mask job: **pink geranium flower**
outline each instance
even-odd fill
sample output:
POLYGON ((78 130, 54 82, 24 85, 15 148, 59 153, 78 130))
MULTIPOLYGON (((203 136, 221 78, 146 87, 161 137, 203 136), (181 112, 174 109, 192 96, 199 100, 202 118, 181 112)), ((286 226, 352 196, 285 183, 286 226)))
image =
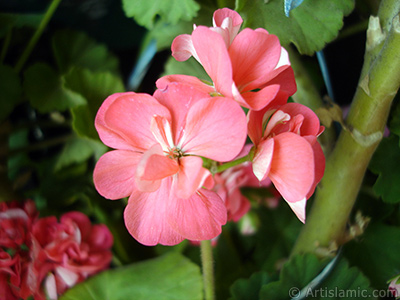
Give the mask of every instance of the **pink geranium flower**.
POLYGON ((211 187, 210 181, 206 180, 210 172, 202 166, 203 162, 202 157, 222 162, 232 160, 243 146, 247 133, 245 115, 239 105, 227 99, 218 97, 211 98, 205 93, 183 84, 173 83, 164 90, 157 90, 153 96, 131 92, 111 95, 105 101, 99 110, 95 122, 101 140, 107 145, 118 150, 110 151, 101 157, 94 170, 94 183, 100 194, 109 199, 118 199, 130 196, 124 215, 126 225, 132 236, 144 245, 154 245, 158 243, 166 245, 175 245, 184 239, 197 240, 212 239, 221 232, 221 227, 226 221, 226 210, 223 202, 217 194, 201 187, 211 187))
POLYGON ((188 83, 196 86, 207 93, 218 93, 236 100, 244 107, 254 110, 260 110, 273 100, 279 91, 284 92, 290 97, 296 90, 296 86, 293 71, 290 65, 287 51, 282 48, 277 37, 260 28, 254 30, 247 28, 237 33, 242 22, 240 15, 231 9, 221 9, 214 12, 214 27, 209 28, 204 26, 195 27, 191 35, 181 35, 175 38, 172 44, 172 55, 179 61, 187 60, 191 55, 200 62, 213 82, 213 86, 209 86, 194 77, 182 75, 171 75, 161 78, 157 82, 157 88, 163 88, 170 82, 178 81, 188 83))
POLYGON ((248 115, 248 126, 249 136, 256 148, 253 160, 253 172, 260 181, 269 178, 300 220, 305 223, 305 210, 306 200, 312 195, 317 184, 323 176, 325 165, 325 159, 321 147, 317 141, 317 137, 321 134, 324 128, 320 124, 319 119, 312 110, 300 104, 294 103, 286 103, 287 96, 280 93, 271 104, 260 111, 250 111, 248 115))

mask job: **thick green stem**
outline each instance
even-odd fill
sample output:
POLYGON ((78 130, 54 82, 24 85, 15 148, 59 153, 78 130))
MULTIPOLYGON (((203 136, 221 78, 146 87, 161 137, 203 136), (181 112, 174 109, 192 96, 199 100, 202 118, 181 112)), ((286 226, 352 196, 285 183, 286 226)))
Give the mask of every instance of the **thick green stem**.
POLYGON ((215 298, 214 276, 213 265, 213 256, 212 249, 211 240, 205 240, 201 241, 201 254, 202 268, 204 288, 204 299, 207 300, 214 300, 215 298))
POLYGON ((53 15, 59 4, 60 4, 61 0, 53 0, 51 3, 39 25, 36 31, 30 40, 28 44, 17 63, 15 67, 16 74, 17 73, 19 73, 22 69, 27 60, 36 44, 53 15))
MULTIPOLYGON (((378 55, 370 64, 368 72, 361 78, 351 106, 347 122, 349 130, 343 130, 333 151, 327 160, 325 174, 317 190, 316 197, 311 212, 294 248, 292 254, 311 252, 315 252, 318 247, 328 247, 334 244, 340 244, 344 236, 347 223, 361 185, 367 167, 372 156, 382 137, 389 113, 392 101, 400 86, 400 23, 399 12, 397 9, 397 15, 392 21, 383 45, 378 55)), ((393 0, 384 1, 381 5, 386 5, 393 0)), ((396 9, 396 4, 391 8, 396 9)))

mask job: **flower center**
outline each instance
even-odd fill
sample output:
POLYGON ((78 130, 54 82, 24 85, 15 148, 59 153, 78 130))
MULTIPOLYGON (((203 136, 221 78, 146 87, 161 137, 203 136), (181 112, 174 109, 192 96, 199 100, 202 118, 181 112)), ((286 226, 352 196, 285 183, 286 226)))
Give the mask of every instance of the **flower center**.
POLYGON ((171 158, 169 159, 174 159, 178 161, 179 163, 179 157, 180 159, 183 155, 183 154, 182 150, 176 147, 172 148, 169 148, 168 151, 165 151, 167 157, 171 158))

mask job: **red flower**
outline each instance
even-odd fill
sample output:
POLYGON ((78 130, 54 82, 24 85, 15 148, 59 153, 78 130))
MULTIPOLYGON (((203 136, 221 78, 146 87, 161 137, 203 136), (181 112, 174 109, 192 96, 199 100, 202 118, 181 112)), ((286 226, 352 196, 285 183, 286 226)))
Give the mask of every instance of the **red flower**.
MULTIPOLYGON (((34 254, 33 269, 37 270, 38 279, 36 285, 44 284, 47 295, 52 299, 77 283, 82 281, 88 277, 108 267, 112 257, 110 250, 113 243, 113 238, 108 228, 104 225, 92 225, 88 217, 82 213, 78 212, 65 213, 61 218, 59 223, 55 217, 50 217, 39 219, 34 225, 32 230, 34 249, 34 254)), ((37 293, 41 296, 41 290, 37 293)))
POLYGON ((38 219, 38 214, 33 201, 26 201, 23 205, 16 202, 8 203, 0 203, 0 299, 14 300, 32 297, 36 300, 55 299, 68 288, 90 276, 108 267, 111 260, 111 254, 110 249, 114 239, 105 225, 92 225, 88 217, 80 212, 72 212, 64 214, 59 223, 54 216, 38 219))

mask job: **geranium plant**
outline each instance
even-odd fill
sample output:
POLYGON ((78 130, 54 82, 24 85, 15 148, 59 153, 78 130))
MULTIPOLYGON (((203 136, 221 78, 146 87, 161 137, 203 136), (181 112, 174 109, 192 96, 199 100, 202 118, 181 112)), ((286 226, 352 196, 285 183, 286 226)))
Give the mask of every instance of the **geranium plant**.
POLYGON ((2 42, 0 68, 2 93, 0 143, 0 299, 11 299, 252 299, 388 299, 398 296, 400 229, 398 167, 400 162, 398 90, 400 85, 400 4, 395 0, 333 0, 210 1, 198 0, 125 0, 121 2, 85 1, 73 7, 68 1, 54 0, 45 6, 38 3, 38 10, 26 12, 13 5, 1 7, 0 38, 2 42), (82 15, 88 23, 78 23, 82 15))

